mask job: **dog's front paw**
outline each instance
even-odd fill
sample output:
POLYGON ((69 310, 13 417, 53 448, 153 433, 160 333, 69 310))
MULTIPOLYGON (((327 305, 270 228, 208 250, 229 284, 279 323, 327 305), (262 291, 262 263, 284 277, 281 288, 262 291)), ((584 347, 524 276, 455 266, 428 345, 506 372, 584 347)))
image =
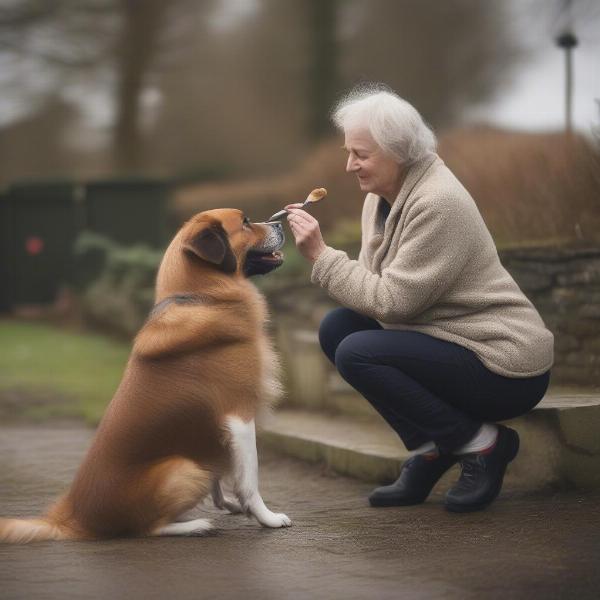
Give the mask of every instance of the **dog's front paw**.
POLYGON ((289 527, 293 524, 291 520, 285 513, 271 513, 271 514, 262 520, 261 519, 261 524, 266 527, 275 528, 289 527))

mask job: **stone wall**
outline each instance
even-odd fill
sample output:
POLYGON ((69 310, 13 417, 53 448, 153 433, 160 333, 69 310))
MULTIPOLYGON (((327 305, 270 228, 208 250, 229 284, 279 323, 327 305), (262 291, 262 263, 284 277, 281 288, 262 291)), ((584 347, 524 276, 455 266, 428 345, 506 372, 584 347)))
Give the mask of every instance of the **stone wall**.
MULTIPOLYGON (((552 384, 595 386, 600 387, 600 247, 587 248, 531 249, 506 250, 499 253, 504 265, 539 311, 548 327, 555 334, 555 362, 552 384)), ((319 324, 326 312, 335 306, 322 289, 304 282, 298 285, 286 286, 267 292, 276 326, 278 341, 285 365, 307 363, 298 377, 305 382, 307 370, 312 374, 309 378, 318 388, 321 384, 315 361, 328 362, 320 351, 316 337, 319 324), (308 346, 315 346, 311 354, 308 346)), ((286 368, 287 375, 291 377, 290 370, 286 368)))
POLYGON ((600 247, 581 248, 529 249, 507 250, 499 253, 504 265, 539 311, 547 326, 555 334, 555 366, 553 370, 553 383, 600 386, 600 247))

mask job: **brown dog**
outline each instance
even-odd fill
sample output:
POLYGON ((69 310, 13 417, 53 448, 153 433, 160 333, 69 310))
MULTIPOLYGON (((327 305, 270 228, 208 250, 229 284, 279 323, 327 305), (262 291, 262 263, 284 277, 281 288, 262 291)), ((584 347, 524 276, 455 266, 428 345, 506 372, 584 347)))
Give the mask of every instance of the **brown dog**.
POLYGON ((287 515, 271 513, 258 492, 255 420, 261 409, 272 402, 280 389, 276 379, 277 361, 264 331, 267 314, 264 300, 247 276, 271 271, 282 263, 283 232, 280 223, 251 224, 239 210, 225 209, 202 212, 184 225, 165 252, 157 278, 155 307, 137 336, 121 384, 106 411, 94 439, 69 491, 40 519, 0 519, 0 541, 16 543, 50 539, 94 539, 121 536, 198 534, 210 529, 210 523, 204 519, 176 523, 178 517, 212 492, 216 506, 250 514, 266 527, 280 527, 292 525, 287 515), (230 473, 238 503, 224 499, 218 479, 230 473))

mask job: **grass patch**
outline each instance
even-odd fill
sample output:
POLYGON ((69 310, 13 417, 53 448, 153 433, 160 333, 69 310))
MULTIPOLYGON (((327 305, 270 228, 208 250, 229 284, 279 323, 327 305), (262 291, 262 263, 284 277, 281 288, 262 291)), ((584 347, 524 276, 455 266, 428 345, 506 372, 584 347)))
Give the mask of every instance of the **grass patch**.
POLYGON ((3 406, 2 414, 7 417, 26 417, 39 420, 54 417, 80 417, 93 424, 98 422, 120 382, 131 346, 99 335, 69 331, 47 324, 16 321, 0 321, 0 402, 3 406))

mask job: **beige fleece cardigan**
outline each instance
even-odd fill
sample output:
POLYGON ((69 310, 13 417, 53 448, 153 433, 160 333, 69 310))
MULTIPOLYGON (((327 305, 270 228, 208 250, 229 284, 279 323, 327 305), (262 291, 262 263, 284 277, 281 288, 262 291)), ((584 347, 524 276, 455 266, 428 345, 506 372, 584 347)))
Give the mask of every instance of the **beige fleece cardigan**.
POLYGON ((311 280, 325 289, 332 298, 344 306, 375 319, 385 328, 416 331, 460 345, 473 351, 489 369, 503 376, 521 378, 543 374, 553 364, 553 335, 545 326, 539 314, 500 262, 494 242, 471 196, 437 155, 432 153, 409 167, 404 182, 387 218, 378 209, 379 195, 367 194, 362 215, 362 245, 358 260, 351 260, 346 253, 328 246, 319 256, 313 266, 311 280))

